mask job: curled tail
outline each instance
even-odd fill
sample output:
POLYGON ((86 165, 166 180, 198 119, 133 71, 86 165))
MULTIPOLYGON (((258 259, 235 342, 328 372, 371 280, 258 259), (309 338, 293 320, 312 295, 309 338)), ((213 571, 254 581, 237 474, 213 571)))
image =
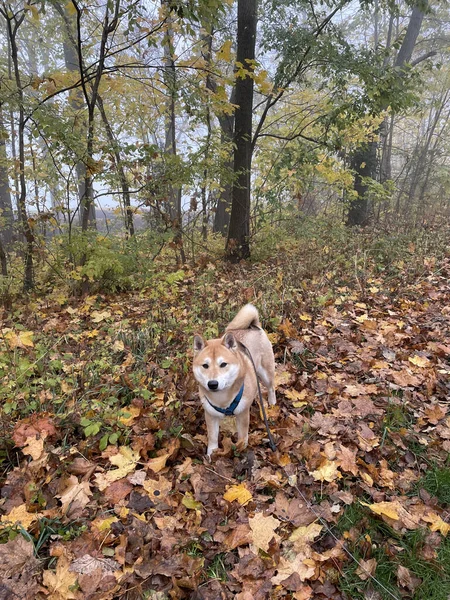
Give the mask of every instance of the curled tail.
POLYGON ((261 324, 259 320, 259 316, 258 311, 252 304, 248 304, 243 307, 229 324, 226 329, 226 331, 235 330, 240 330, 249 329, 253 327, 261 328, 261 324))

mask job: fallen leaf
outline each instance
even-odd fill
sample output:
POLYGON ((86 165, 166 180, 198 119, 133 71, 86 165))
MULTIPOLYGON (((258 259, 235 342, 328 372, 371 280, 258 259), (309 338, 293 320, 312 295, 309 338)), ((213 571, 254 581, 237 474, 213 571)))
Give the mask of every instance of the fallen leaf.
POLYGON ((274 532, 280 524, 279 520, 271 516, 264 516, 263 513, 256 513, 254 516, 249 518, 249 524, 252 531, 252 538, 253 546, 257 549, 261 549, 266 552, 269 548, 269 544, 272 538, 279 540, 279 536, 274 532))
POLYGON ((310 474, 316 481, 324 481, 331 482, 335 480, 342 477, 341 473, 338 470, 338 466, 337 462, 325 459, 317 470, 312 471, 310 474))
POLYGON ((277 567, 277 574, 271 578, 272 585, 279 585, 289 577, 295 573, 299 576, 300 580, 304 581, 311 578, 315 575, 315 563, 310 559, 306 559, 299 553, 293 560, 289 560, 283 557, 280 558, 280 561, 277 567))
POLYGON ((230 486, 224 495, 224 499, 230 502, 237 500, 239 504, 244 505, 249 502, 253 498, 251 493, 246 486, 245 483, 240 483, 242 484, 230 486))
POLYGON ((43 585, 49 589, 49 595, 45 597, 49 600, 77 600, 81 598, 76 589, 77 576, 69 570, 69 562, 64 554, 58 557, 58 559, 55 572, 51 570, 45 570, 43 573, 43 585))
POLYGON ((370 578, 374 576, 377 564, 377 560, 374 558, 366 560, 360 559, 358 567, 355 572, 362 581, 365 581, 370 578))
POLYGON ((25 503, 19 506, 14 508, 7 514, 1 516, 1 521, 5 523, 12 523, 14 524, 19 523, 24 529, 28 530, 31 525, 39 519, 41 515, 38 513, 31 513, 27 511, 25 503))

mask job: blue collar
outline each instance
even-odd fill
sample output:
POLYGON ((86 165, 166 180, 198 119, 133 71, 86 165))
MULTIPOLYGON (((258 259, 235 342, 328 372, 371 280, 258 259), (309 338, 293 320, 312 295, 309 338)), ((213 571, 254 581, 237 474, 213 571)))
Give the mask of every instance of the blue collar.
POLYGON ((210 401, 205 395, 205 397, 209 404, 218 412, 226 416, 230 416, 233 415, 235 410, 238 406, 242 397, 244 389, 244 385, 243 383, 237 395, 232 402, 227 408, 223 408, 215 406, 210 401))

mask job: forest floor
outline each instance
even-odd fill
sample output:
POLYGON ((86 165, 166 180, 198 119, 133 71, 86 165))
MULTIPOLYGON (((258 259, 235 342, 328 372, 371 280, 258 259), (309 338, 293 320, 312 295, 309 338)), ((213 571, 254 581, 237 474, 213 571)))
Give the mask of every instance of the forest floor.
POLYGON ((280 251, 277 259, 225 268, 221 262, 208 262, 156 275, 152 284, 138 291, 76 298, 61 290, 19 304, 2 315, 0 449, 1 470, 0 599, 32 600, 143 598, 251 599, 282 598, 299 600, 404 598, 446 600, 450 594, 450 258, 421 256, 410 246, 410 255, 383 269, 374 261, 347 263, 345 274, 330 257, 329 267, 311 276, 299 269, 306 255, 280 251), (236 311, 248 301, 255 303, 274 346, 277 364, 277 405, 267 410, 278 451, 272 453, 256 401, 252 407, 250 443, 246 452, 236 448, 232 420, 224 428, 219 450, 210 464, 205 461, 206 431, 191 371, 193 332, 216 337, 236 311))

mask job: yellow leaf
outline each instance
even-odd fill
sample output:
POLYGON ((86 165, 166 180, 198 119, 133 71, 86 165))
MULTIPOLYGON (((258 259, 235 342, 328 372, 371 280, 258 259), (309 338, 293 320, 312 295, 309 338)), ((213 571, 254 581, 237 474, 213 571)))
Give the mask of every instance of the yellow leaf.
POLYGON ((110 317, 111 317, 111 312, 107 310, 105 310, 101 312, 99 311, 93 311, 91 314, 91 318, 93 322, 98 323, 110 317))
POLYGON ((130 406, 125 409, 124 409, 120 412, 125 413, 125 414, 119 418, 119 421, 123 424, 128 426, 129 425, 133 422, 135 418, 139 416, 140 414, 141 409, 139 407, 135 406, 130 406))
POLYGON ((0 520, 5 523, 5 522, 14 523, 20 523, 24 529, 28 529, 39 517, 39 513, 29 513, 26 508, 25 504, 15 507, 6 515, 2 515, 0 520))
POLYGON ((187 508, 193 510, 200 510, 203 506, 200 502, 196 501, 192 494, 188 492, 187 491, 183 497, 182 502, 182 504, 187 508))
POLYGON ((106 474, 100 473, 95 475, 97 485, 101 491, 107 488, 109 484, 123 478, 132 471, 133 471, 139 459, 139 452, 134 452, 130 447, 119 447, 119 452, 109 458, 110 462, 119 468, 107 472, 106 474))
POLYGON ((294 389, 290 390, 288 390, 284 391, 284 395, 291 400, 296 401, 302 401, 306 398, 307 394, 307 390, 305 389, 304 389, 300 392, 294 389))
POLYGON ((316 481, 324 481, 331 482, 338 478, 342 477, 341 473, 338 470, 338 464, 334 461, 330 461, 326 459, 322 463, 320 467, 316 470, 309 473, 311 474, 316 481))
POLYGON ((450 524, 443 521, 441 517, 435 513, 431 512, 421 518, 425 521, 431 524, 430 527, 431 531, 439 531, 445 538, 450 530, 450 524))
POLYGON ((44 438, 37 439, 33 436, 26 438, 25 446, 21 449, 23 453, 31 456, 33 460, 38 460, 44 453, 44 438))
POLYGON ((309 315, 305 313, 300 315, 300 319, 303 321, 311 321, 312 319, 313 318, 309 315))
POLYGON ((100 532, 105 531, 109 531, 111 527, 112 523, 117 522, 118 518, 114 516, 108 518, 96 520, 92 523, 96 525, 95 526, 100 532))
POLYGON ((421 357, 421 356, 416 355, 408 358, 409 362, 410 362, 415 365, 422 368, 428 367, 430 364, 430 360, 425 357, 421 357))
POLYGON ((244 483, 240 483, 242 484, 230 486, 227 491, 224 495, 224 499, 230 502, 237 500, 239 504, 244 505, 252 499, 252 495, 244 483))
POLYGON ((124 349, 124 345, 123 341, 119 340, 116 340, 113 345, 113 350, 116 352, 122 352, 124 349))
POLYGON ((311 523, 310 525, 306 526, 299 527, 293 531, 290 537, 289 536, 289 541, 296 542, 299 544, 304 544, 312 541, 319 535, 323 528, 322 526, 317 523, 311 523))
POLYGON ((11 330, 6 330, 6 333, 4 333, 4 337, 8 342, 11 349, 20 348, 31 347, 35 346, 32 340, 34 332, 30 331, 22 331, 18 333, 18 334, 11 330))
POLYGON ((43 583, 50 593, 50 594, 45 597, 49 600, 74 600, 80 597, 75 588, 77 580, 77 574, 70 571, 69 568, 69 563, 66 556, 62 555, 58 559, 56 568, 56 572, 49 570, 43 571, 43 583))
POLYGON ((217 53, 217 59, 219 60, 223 60, 226 62, 231 62, 231 53, 232 41, 227 39, 217 53))
POLYGON ((382 515, 386 516, 394 520, 399 520, 399 511, 401 507, 398 501, 394 501, 392 502, 382 502, 371 504, 361 502, 362 505, 370 508, 375 514, 382 515))
POLYGON ((170 455, 170 452, 151 459, 145 464, 149 468, 154 472, 157 473, 163 469, 166 465, 166 462, 170 455))
POLYGON ((295 573, 297 573, 301 581, 311 578, 315 575, 315 566, 314 561, 304 558, 303 554, 298 554, 291 562, 282 556, 277 567, 277 575, 272 577, 271 581, 273 585, 278 585, 295 573))

